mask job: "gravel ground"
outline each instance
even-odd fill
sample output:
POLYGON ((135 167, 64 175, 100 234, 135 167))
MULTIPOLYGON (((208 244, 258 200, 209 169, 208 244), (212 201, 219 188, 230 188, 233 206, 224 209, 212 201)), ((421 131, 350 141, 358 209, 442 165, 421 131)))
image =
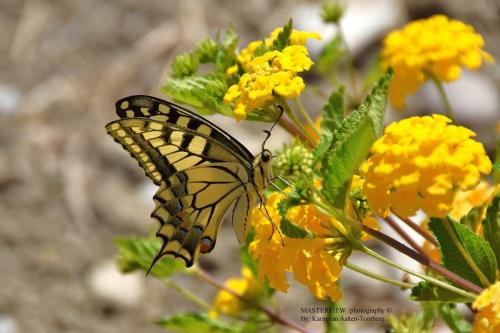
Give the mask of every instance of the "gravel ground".
MULTIPOLYGON (((153 226, 148 217, 153 205, 151 195, 154 190, 128 155, 105 134, 104 125, 114 117, 114 101, 128 94, 141 93, 161 96, 158 90, 172 56, 192 47, 199 38, 211 35, 233 23, 245 42, 259 38, 284 22, 300 8, 314 4, 306 1, 199 1, 122 0, 96 1, 29 0, 25 1, 1 0, 0 5, 0 222, 0 333, 163 332, 150 322, 162 315, 196 308, 154 279, 146 278, 143 274, 121 277, 111 269, 116 253, 112 240, 116 236, 147 235, 153 226)), ((412 1, 397 7, 398 21, 442 11, 473 24, 485 35, 490 52, 499 60, 499 5, 494 1, 478 1, 473 5, 463 1, 412 1)), ((411 310, 404 302, 404 295, 392 288, 374 287, 358 276, 350 274, 346 280, 349 305, 381 304, 411 310)), ((229 225, 223 226, 216 250, 202 262, 220 280, 239 273, 237 242, 229 225)), ((252 151, 257 151, 261 141, 261 125, 235 125, 232 119, 216 118, 217 122, 246 142, 252 151)), ((289 294, 281 296, 285 311, 292 319, 299 320, 299 308, 316 302, 302 286, 294 286, 289 294)), ((499 67, 490 66, 485 76, 498 103, 499 67)), ((364 54, 380 41, 375 37, 359 54, 357 59, 362 65, 364 54)), ((278 131, 273 136, 273 147, 280 147, 286 136, 278 131)), ((216 293, 208 287, 198 291, 208 300, 216 293)), ((361 332, 381 332, 383 327, 352 329, 361 332)), ((195 287, 196 281, 186 280, 180 282, 195 287)), ((367 1, 350 1, 359 7, 367 1)), ((319 105, 309 98, 308 105, 319 105)))

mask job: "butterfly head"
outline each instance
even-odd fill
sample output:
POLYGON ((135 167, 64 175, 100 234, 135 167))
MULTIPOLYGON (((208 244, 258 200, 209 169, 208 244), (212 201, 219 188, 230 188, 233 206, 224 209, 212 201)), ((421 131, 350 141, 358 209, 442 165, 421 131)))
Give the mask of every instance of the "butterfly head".
POLYGON ((266 149, 264 149, 261 154, 261 161, 266 164, 270 162, 272 158, 272 154, 270 150, 266 149))

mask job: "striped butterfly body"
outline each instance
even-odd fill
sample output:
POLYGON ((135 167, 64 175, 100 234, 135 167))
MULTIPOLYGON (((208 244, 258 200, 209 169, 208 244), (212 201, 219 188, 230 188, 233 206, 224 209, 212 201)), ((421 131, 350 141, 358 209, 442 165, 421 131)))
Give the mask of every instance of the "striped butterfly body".
POLYGON ((231 205, 234 203, 232 222, 235 232, 240 243, 244 241, 249 230, 248 217, 251 210, 262 196, 262 191, 270 184, 271 168, 271 151, 264 149, 255 157, 240 143, 218 127, 200 116, 175 104, 150 96, 130 96, 116 102, 116 113, 121 118, 106 125, 107 132, 138 161, 148 177, 159 187, 153 198, 156 205, 150 217, 159 222, 159 228, 156 234, 164 242, 153 264, 165 255, 183 259, 189 268, 199 253, 208 253, 214 248, 219 227, 231 205))

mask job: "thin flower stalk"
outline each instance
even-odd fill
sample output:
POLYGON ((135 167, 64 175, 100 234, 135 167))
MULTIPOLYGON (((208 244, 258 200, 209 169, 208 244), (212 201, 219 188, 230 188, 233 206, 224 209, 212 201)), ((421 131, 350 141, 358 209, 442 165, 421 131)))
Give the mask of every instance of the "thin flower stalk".
POLYGON ((410 289, 414 287, 415 287, 415 285, 410 283, 407 283, 400 281, 388 278, 384 276, 380 275, 356 265, 349 261, 344 262, 344 266, 354 271, 379 281, 390 284, 400 287, 404 289, 410 289))
POLYGON ((393 212, 392 213, 400 220, 410 227, 428 241, 435 246, 439 246, 436 240, 432 234, 428 231, 413 221, 412 219, 403 217, 393 212))
POLYGON ((300 99, 301 98, 297 98, 295 99, 294 99, 296 106, 300 113, 304 118, 315 133, 319 136, 320 134, 314 122, 305 108, 303 104, 300 99))
POLYGON ((482 288, 441 266, 437 263, 421 255, 415 251, 389 236, 383 233, 363 225, 361 225, 362 230, 392 247, 411 258, 427 267, 463 288, 478 294, 482 292, 482 288))
POLYGON ((388 223, 390 227, 396 231, 410 246, 422 255, 426 257, 428 257, 427 256, 424 250, 407 232, 396 222, 392 216, 388 216, 383 219, 388 223))
POLYGON ((426 74, 429 76, 435 85, 444 108, 444 113, 447 117, 451 119, 453 123, 456 123, 456 119, 453 112, 450 101, 449 100, 445 90, 442 82, 438 80, 435 76, 430 73, 426 74))
POLYGON ((170 279, 163 279, 162 281, 169 287, 170 287, 178 292, 192 302, 197 305, 207 310, 210 310, 210 305, 198 297, 188 289, 181 286, 174 281, 170 279))
POLYGON ((400 265, 388 259, 381 255, 366 247, 362 247, 361 251, 373 257, 378 260, 407 273, 415 276, 435 285, 443 288, 453 292, 469 299, 472 301, 476 296, 468 292, 437 279, 427 275, 411 270, 400 265))
POLYGON ((211 275, 207 272, 199 268, 191 271, 194 275, 210 284, 219 289, 224 290, 248 305, 262 312, 268 316, 270 320, 274 322, 290 328, 302 333, 313 333, 308 329, 298 324, 283 316, 283 315, 266 308, 244 297, 238 293, 224 285, 224 284, 216 279, 211 275))

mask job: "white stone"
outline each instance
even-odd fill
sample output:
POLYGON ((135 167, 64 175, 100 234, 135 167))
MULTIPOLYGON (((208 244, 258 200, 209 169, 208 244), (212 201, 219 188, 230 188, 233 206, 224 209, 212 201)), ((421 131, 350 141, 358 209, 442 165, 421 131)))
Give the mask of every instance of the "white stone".
POLYGON ((145 278, 144 273, 135 273, 123 274, 118 271, 116 264, 114 260, 107 260, 94 268, 89 277, 89 282, 92 292, 102 299, 124 306, 132 306, 137 304, 140 300, 144 292, 144 282, 145 278))
POLYGON ((19 106, 19 102, 21 98, 21 94, 18 89, 10 85, 5 85, 7 84, 0 83, 0 113, 6 114, 15 112, 19 106))
POLYGON ((16 333, 17 331, 17 326, 16 322, 13 318, 2 316, 0 314, 0 333, 16 333))

